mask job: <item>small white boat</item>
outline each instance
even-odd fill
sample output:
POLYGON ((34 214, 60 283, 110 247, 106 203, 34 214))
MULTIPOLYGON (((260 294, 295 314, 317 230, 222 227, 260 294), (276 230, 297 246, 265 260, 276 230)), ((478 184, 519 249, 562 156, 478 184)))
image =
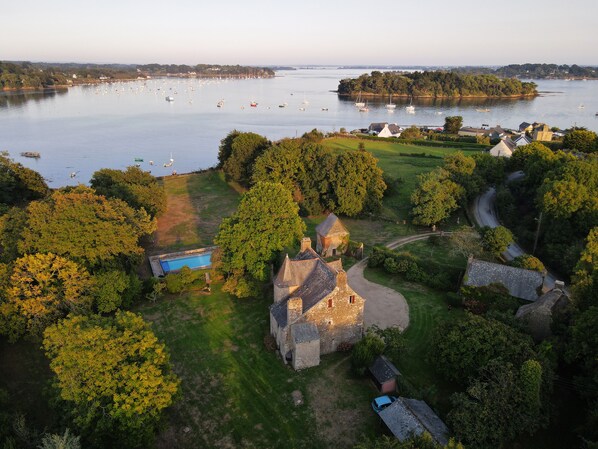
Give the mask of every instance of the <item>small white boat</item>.
POLYGON ((169 162, 163 164, 164 167, 169 167, 173 165, 174 161, 173 156, 172 158, 172 153, 169 155, 171 156, 169 162))
POLYGON ((170 96, 168 96, 164 99, 169 102, 173 102, 175 100, 174 97, 170 96))
POLYGON ((220 100, 217 104, 217 107, 220 108, 224 106, 224 100, 220 100))
POLYGON ((414 114, 415 112, 415 107, 413 105, 409 105, 405 107, 405 109, 406 113, 410 114, 414 114))
POLYGON ((585 108, 584 104, 581 104, 577 107, 580 109, 584 109, 585 108))
POLYGON ((366 103, 362 101, 361 96, 361 91, 360 91, 357 98, 356 102, 353 104, 358 108, 362 108, 366 106, 366 103))
POLYGON ((279 108, 286 108, 288 105, 288 103, 284 102, 286 103, 279 104, 279 108))
POLYGON ((322 107, 324 108, 321 108, 322 111, 328 111, 328 108, 322 107))
POLYGON ((302 107, 298 109, 301 111, 305 111, 305 108, 302 107))
POLYGON ((369 108, 368 108, 366 103, 363 104, 365 105, 359 108, 359 112, 369 112, 369 108))
POLYGON ((396 104, 393 104, 392 101, 392 95, 393 94, 389 95, 389 102, 390 103, 386 104, 385 108, 390 111, 396 109, 396 104))
POLYGON ((476 109, 476 112, 483 113, 491 112, 490 111, 490 109, 486 108, 480 108, 476 109))

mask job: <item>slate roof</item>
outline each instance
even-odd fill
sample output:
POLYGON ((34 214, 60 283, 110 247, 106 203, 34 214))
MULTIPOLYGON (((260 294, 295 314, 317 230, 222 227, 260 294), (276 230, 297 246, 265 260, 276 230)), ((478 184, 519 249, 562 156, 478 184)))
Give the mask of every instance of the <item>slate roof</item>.
POLYGON ((522 299, 533 301, 538 300, 537 288, 543 286, 543 275, 536 271, 513 267, 474 259, 468 263, 464 284, 470 286, 480 287, 489 285, 493 283, 498 283, 504 285, 508 290, 510 295, 522 299))
POLYGON ((393 135, 400 133, 402 130, 402 129, 399 125, 395 124, 390 124, 389 123, 388 128, 393 135))
POLYGON ((387 122, 381 122, 379 123, 372 123, 370 124, 368 129, 369 131, 373 131, 378 133, 384 129, 384 128, 387 124, 387 122))
POLYGON ((555 288, 541 296, 538 300, 532 303, 521 306, 516 313, 516 318, 525 320, 529 329, 536 340, 539 341, 549 336, 551 332, 551 326, 553 314, 567 305, 570 300, 566 292, 558 288, 555 288))
POLYGON ((326 236, 344 234, 348 234, 349 232, 334 213, 330 213, 326 219, 315 228, 317 233, 322 236, 326 236))
POLYGON ((527 122, 522 122, 519 126, 519 131, 523 132, 524 131, 531 126, 533 125, 527 122))
POLYGON ((400 374, 397 368, 384 356, 380 356, 375 359, 374 363, 370 366, 369 371, 380 384, 384 383, 400 374))
MULTIPOLYGON (((339 269, 326 263, 311 247, 299 253, 294 259, 286 258, 275 280, 276 285, 284 287, 291 286, 299 286, 290 296, 302 298, 304 314, 336 288, 336 279, 339 269)), ((287 297, 281 301, 273 304, 270 309, 273 316, 280 327, 287 327, 287 321, 287 297)))
POLYGON ((427 431, 437 443, 444 447, 448 442, 448 429, 442 421, 424 401, 400 397, 395 402, 381 411, 379 415, 394 436, 402 442, 414 435, 419 435, 427 431))
POLYGON ((312 323, 302 323, 300 324, 296 324, 291 328, 291 332, 292 338, 295 344, 302 343, 319 340, 319 333, 316 325, 312 323))
POLYGON ((517 145, 526 145, 531 143, 531 141, 526 135, 522 134, 523 135, 518 136, 514 139, 514 143, 517 145), (520 141, 522 141, 525 143, 520 143, 520 141))

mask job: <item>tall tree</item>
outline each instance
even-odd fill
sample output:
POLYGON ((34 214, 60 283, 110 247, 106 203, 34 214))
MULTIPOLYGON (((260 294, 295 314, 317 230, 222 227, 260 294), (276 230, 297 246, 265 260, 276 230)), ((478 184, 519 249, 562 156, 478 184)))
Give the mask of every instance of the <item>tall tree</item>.
POLYGON ((105 318, 97 316, 72 316, 45 330, 43 346, 50 361, 50 368, 56 374, 55 385, 68 412, 86 440, 96 447, 147 447, 151 441, 162 411, 173 403, 179 384, 177 377, 172 373, 168 354, 164 345, 160 343, 148 325, 141 317, 130 312, 117 312, 114 318, 105 318))
POLYGON ((90 180, 90 184, 97 194, 105 196, 109 198, 117 198, 123 200, 133 208, 136 209, 144 208, 152 217, 160 216, 166 209, 166 195, 163 186, 157 183, 157 179, 148 172, 144 171, 137 167, 128 167, 125 171, 112 169, 102 169, 95 172, 90 180))
POLYGON ((49 188, 41 175, 35 171, 21 165, 4 156, 0 155, 0 203, 11 205, 19 204, 24 201, 42 198, 46 196, 49 192, 49 188))
POLYGON ((563 140, 563 144, 564 148, 589 153, 598 151, 598 136, 595 132, 587 130, 577 129, 566 134, 563 140))
POLYGON ((214 242, 220 247, 221 257, 218 268, 227 278, 224 288, 239 297, 254 296, 259 293, 259 283, 267 280, 270 270, 270 265, 277 252, 292 244, 301 237, 305 229, 305 225, 298 215, 298 205, 292 200, 291 193, 280 184, 259 182, 242 197, 237 211, 232 217, 224 219, 214 242))
POLYGON ((266 138, 254 133, 245 132, 247 133, 240 133, 232 139, 232 143, 230 145, 231 151, 230 155, 223 164, 223 170, 228 179, 235 181, 244 186, 249 186, 254 162, 258 156, 262 154, 271 144, 266 138))
POLYGON ((488 251, 496 255, 499 255, 506 250, 509 245, 513 242, 513 235, 510 230, 503 226, 499 226, 494 228, 484 227, 482 230, 482 246, 488 251))
POLYGON ((75 263, 64 258, 50 253, 26 255, 15 261, 10 281, 10 286, 6 292, 6 301, 0 304, 0 316, 4 324, 3 328, 12 341, 26 334, 32 337, 40 337, 47 326, 70 313, 90 313, 92 302, 91 292, 94 284, 93 280, 86 270, 75 263))
POLYGON ((450 179, 450 174, 447 170, 441 169, 437 169, 425 174, 418 175, 418 183, 416 188, 411 195, 412 211, 414 224, 431 225, 439 223, 449 217, 451 213, 458 209, 458 201, 462 196, 464 192, 463 188, 450 179))
POLYGON ((463 124, 463 116, 445 116, 444 132, 451 134, 457 134, 461 128, 463 124))
POLYGON ((19 250, 23 253, 48 252, 67 257, 91 267, 109 264, 119 258, 131 258, 143 254, 143 250, 138 244, 140 237, 149 234, 155 230, 155 223, 144 210, 134 210, 120 199, 107 199, 94 193, 91 189, 79 187, 69 192, 56 191, 48 200, 32 202, 27 209, 27 222, 18 245, 19 250))

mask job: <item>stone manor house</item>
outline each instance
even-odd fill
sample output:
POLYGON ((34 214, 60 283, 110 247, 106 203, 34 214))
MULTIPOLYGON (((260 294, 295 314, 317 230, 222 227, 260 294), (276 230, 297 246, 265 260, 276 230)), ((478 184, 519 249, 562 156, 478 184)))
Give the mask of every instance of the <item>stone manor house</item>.
POLYGON ((300 252, 291 260, 287 255, 274 281, 274 302, 270 308, 270 332, 275 337, 281 356, 297 370, 319 365, 321 355, 335 352, 340 342, 355 343, 363 337, 363 315, 365 300, 354 292, 347 283, 347 275, 340 260, 327 262, 312 249, 311 240, 308 236, 302 239, 300 252))

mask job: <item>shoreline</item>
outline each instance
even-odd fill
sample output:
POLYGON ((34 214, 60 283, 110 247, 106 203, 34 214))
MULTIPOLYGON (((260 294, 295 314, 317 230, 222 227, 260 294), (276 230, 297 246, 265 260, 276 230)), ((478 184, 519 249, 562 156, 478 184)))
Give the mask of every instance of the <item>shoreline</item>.
MULTIPOLYGON (((406 94, 392 94, 392 97, 395 98, 430 99, 507 99, 530 98, 539 96, 538 92, 531 94, 510 95, 506 96, 475 95, 457 96, 414 95, 406 94)), ((335 91, 339 97, 343 97, 354 98, 360 95, 363 97, 375 97, 386 98, 391 94, 385 93, 370 93, 366 92, 354 93, 340 93, 335 91)))

